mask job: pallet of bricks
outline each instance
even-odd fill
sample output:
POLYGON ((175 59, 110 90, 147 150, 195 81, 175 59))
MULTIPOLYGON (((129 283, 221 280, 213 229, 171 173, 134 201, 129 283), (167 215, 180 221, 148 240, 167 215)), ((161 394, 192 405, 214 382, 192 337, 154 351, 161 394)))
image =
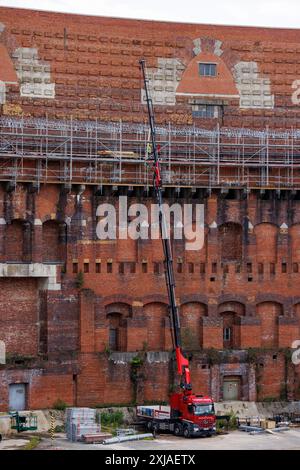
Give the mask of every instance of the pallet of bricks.
POLYGON ((66 429, 68 441, 69 440, 74 442, 79 441, 84 441, 86 436, 97 435, 101 433, 101 425, 96 423, 96 410, 89 408, 68 408, 66 415, 66 429))

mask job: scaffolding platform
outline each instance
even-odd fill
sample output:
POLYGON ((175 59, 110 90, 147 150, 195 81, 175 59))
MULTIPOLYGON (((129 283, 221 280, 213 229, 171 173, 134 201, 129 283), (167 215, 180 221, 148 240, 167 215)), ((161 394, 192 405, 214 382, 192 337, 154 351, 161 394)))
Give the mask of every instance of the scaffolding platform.
MULTIPOLYGON (((0 177, 2 181, 8 181, 14 184, 21 182, 31 182, 39 186, 46 183, 107 185, 152 186, 151 147, 148 126, 143 124, 128 124, 121 121, 113 123, 94 121, 56 120, 8 117, 2 116, 0 120, 0 177)), ((212 130, 189 127, 175 127, 170 124, 165 126, 157 126, 156 129, 164 186, 208 188, 285 189, 300 189, 300 130, 279 131, 263 130, 216 128, 212 130)))

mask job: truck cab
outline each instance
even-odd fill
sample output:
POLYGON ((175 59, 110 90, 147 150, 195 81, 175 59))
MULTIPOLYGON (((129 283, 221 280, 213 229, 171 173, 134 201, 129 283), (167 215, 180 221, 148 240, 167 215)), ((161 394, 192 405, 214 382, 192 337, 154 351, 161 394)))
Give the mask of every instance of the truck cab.
POLYGON ((210 436, 216 433, 216 419, 213 400, 209 397, 191 394, 187 395, 183 393, 173 393, 170 400, 171 412, 171 418, 175 420, 174 427, 174 435, 184 435, 185 437, 198 436, 210 436))

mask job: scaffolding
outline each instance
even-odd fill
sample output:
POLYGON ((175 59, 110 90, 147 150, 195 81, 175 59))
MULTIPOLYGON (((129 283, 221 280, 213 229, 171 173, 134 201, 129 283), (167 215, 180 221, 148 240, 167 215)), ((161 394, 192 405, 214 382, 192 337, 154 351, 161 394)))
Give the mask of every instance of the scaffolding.
MULTIPOLYGON (((39 185, 47 183, 140 186, 148 187, 152 186, 151 155, 148 126, 143 124, 129 124, 121 121, 113 122, 38 119, 22 117, 18 118, 1 116, 0 121, 0 177, 2 181, 9 181, 15 184, 19 182, 31 182, 39 185)), ((158 145, 165 186, 208 188, 285 189, 300 189, 300 130, 274 131, 266 128, 262 130, 217 128, 211 130, 192 127, 176 127, 169 125, 156 127, 158 145)))

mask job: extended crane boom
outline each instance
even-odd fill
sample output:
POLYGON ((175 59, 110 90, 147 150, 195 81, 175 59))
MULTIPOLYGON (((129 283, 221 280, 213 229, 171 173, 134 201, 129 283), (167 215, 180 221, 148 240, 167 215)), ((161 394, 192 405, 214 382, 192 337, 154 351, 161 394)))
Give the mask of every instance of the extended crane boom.
POLYGON ((165 275, 169 302, 169 308, 173 335, 172 336, 176 355, 177 369, 181 377, 181 381, 180 385, 183 390, 185 395, 190 395, 192 390, 190 378, 189 361, 183 354, 182 349, 180 329, 180 323, 178 307, 176 303, 174 275, 172 253, 170 240, 167 234, 167 230, 166 219, 163 207, 162 194, 162 188, 163 184, 161 175, 160 164, 156 139, 155 123, 152 100, 148 88, 148 80, 146 74, 145 60, 140 60, 140 64, 142 72, 145 90, 150 129, 152 149, 151 156, 153 159, 153 169, 154 179, 153 184, 159 211, 159 224, 163 247, 165 275))

